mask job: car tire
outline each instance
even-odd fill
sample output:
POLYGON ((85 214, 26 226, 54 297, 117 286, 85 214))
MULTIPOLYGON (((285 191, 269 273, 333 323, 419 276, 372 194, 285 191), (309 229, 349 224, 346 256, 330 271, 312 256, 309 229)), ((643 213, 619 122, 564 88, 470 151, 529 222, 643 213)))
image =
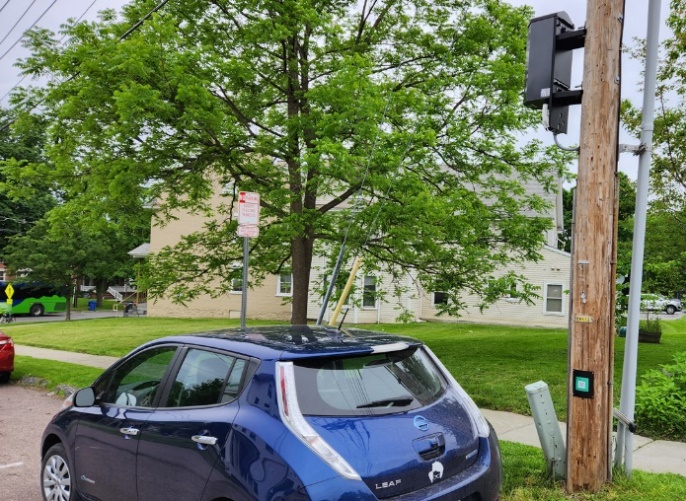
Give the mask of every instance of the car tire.
POLYGON ((676 311, 676 307, 672 305, 667 305, 667 307, 665 309, 666 313, 670 315, 673 315, 676 311))
POLYGON ((11 373, 9 372, 0 372, 0 383, 5 383, 9 382, 11 373))
POLYGON ((64 447, 58 443, 50 448, 43 458, 41 472, 41 490, 44 500, 77 501, 81 501, 81 497, 77 494, 75 483, 75 477, 73 473, 64 447))
POLYGON ((32 305, 31 306, 29 312, 30 316, 37 317, 41 316, 43 315, 45 310, 43 306, 43 305, 36 303, 32 305))

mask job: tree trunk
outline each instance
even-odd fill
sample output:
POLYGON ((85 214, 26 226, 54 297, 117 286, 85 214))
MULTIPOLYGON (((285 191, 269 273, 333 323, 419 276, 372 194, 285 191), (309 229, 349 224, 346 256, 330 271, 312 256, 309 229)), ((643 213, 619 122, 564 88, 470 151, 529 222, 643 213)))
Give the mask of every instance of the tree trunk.
POLYGON ((105 293, 107 289, 109 282, 107 279, 96 279, 95 283, 96 285, 96 299, 98 307, 102 307, 105 293))
POLYGON ((313 240, 305 236, 296 237, 292 242, 292 263, 293 285, 293 294, 291 324, 296 325, 307 324, 307 315, 308 299, 310 276, 313 254, 313 240))
POLYGON ((72 307, 71 303, 72 297, 72 293, 74 289, 74 280, 72 280, 69 285, 66 289, 66 313, 65 320, 70 322, 71 318, 71 313, 72 307))

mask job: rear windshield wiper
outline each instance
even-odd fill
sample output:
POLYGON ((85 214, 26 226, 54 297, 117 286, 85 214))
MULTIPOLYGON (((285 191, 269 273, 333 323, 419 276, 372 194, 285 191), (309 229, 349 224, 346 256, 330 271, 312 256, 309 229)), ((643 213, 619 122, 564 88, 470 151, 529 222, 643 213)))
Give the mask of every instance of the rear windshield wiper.
POLYGON ((391 398, 387 399, 378 400, 359 405, 356 407, 357 409, 377 407, 394 406, 406 406, 412 403, 413 398, 391 398))

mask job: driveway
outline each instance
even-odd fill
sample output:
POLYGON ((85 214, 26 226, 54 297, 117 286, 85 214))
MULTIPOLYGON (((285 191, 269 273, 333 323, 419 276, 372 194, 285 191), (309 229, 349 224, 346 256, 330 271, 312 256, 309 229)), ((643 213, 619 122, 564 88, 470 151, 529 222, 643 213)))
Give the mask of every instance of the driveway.
POLYGON ((26 387, 15 384, 2 384, 0 388, 0 466, 0 500, 5 501, 41 501, 40 484, 40 442, 44 428, 56 412, 60 409, 63 399, 53 396, 46 391, 26 387))

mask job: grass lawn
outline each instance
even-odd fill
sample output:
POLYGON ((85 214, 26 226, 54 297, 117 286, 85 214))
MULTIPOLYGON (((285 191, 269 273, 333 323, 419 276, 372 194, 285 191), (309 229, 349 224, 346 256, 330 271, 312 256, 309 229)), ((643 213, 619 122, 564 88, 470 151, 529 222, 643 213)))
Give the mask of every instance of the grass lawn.
MULTIPOLYGON (((480 406, 485 408, 531 414, 524 388, 528 384, 541 380, 548 384, 558 417, 561 421, 566 419, 567 334, 565 330, 497 326, 472 324, 421 323, 417 324, 388 324, 365 326, 372 329, 413 336, 422 339, 433 350, 480 406)), ((2 328, 20 344, 101 355, 122 356, 145 341, 166 335, 240 326, 238 320, 218 319, 182 319, 131 317, 117 317, 82 321, 14 324, 2 328)), ((670 362, 674 353, 686 350, 686 317, 678 320, 663 321, 663 334, 661 344, 640 343, 639 347, 638 374, 670 362)), ((615 397, 618 406, 620 392, 625 338, 615 338, 615 397)), ((248 321, 248 325, 263 325, 271 322, 259 321, 248 321)))
MULTIPOLYGON (((446 324, 425 323, 406 325, 377 325, 376 329, 420 338, 436 353, 478 405, 485 408, 531 414, 524 389, 527 384, 542 380, 548 384, 558 418, 566 420, 567 368, 567 331, 560 329, 543 329, 470 324, 446 324)), ((674 353, 686 351, 686 317, 678 320, 663 321, 663 336, 660 344, 640 343, 638 354, 638 377, 645 371, 671 362, 674 353)), ((615 403, 618 407, 621 385, 625 339, 617 337, 615 341, 615 403)))
POLYGON ((568 500, 581 501, 672 501, 686 499, 686 477, 674 474, 656 474, 635 470, 630 478, 618 475, 599 492, 594 494, 580 493, 566 496, 563 482, 552 482, 545 473, 546 468, 541 449, 511 442, 500 441, 505 478, 501 494, 501 501, 568 500))

